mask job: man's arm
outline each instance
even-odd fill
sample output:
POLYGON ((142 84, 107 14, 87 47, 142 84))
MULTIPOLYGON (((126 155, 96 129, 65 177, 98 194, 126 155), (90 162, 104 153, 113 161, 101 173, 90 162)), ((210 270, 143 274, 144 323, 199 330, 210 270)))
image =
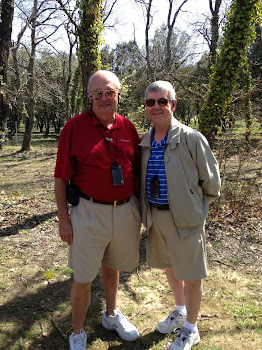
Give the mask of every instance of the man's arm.
POLYGON ((62 240, 68 243, 68 245, 72 245, 73 239, 73 231, 72 226, 69 215, 66 196, 66 187, 68 183, 68 182, 63 180, 59 178, 55 178, 55 193, 56 201, 58 209, 59 231, 59 234, 62 240))
POLYGON ((218 164, 205 137, 201 134, 201 138, 199 138, 197 149, 197 160, 200 182, 204 193, 209 201, 213 200, 215 198, 220 196, 220 192, 221 184, 219 169, 218 164))

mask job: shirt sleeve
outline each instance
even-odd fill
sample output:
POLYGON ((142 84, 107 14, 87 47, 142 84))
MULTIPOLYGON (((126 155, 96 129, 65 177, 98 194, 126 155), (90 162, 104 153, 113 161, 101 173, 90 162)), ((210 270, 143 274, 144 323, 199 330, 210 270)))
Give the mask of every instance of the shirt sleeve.
POLYGON ((72 131, 71 123, 67 122, 62 131, 59 138, 58 148, 57 155, 54 177, 59 178, 66 181, 69 181, 72 177, 75 172, 75 168, 72 159, 70 155, 71 151, 72 131))

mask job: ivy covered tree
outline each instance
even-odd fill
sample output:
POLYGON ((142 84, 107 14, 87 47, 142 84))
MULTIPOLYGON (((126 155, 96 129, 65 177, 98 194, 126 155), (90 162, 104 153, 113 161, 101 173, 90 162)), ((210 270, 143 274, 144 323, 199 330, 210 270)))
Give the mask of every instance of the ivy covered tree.
POLYGON ((79 46, 78 55, 82 74, 83 86, 83 102, 85 107, 88 103, 88 91, 87 86, 90 75, 97 70, 101 68, 101 61, 100 57, 99 46, 101 43, 101 33, 103 29, 102 18, 102 6, 103 0, 84 0, 76 2, 78 6, 80 13, 80 24, 77 29, 77 33, 79 37, 79 46))
POLYGON ((257 22, 261 19, 261 0, 234 0, 231 6, 224 29, 224 38, 222 46, 218 56, 217 63, 211 67, 210 83, 208 92, 202 109, 199 118, 199 127, 201 132, 212 142, 221 124, 227 107, 231 100, 232 92, 236 87, 239 76, 245 69, 247 62, 247 50, 255 36, 255 30, 257 22))
POLYGON ((77 9, 77 13, 72 14, 72 10, 70 7, 70 2, 62 0, 55 0, 58 2, 70 21, 74 28, 74 33, 78 40, 77 56, 78 56, 82 79, 82 104, 85 108, 88 103, 88 89, 87 87, 89 78, 92 73, 101 68, 101 58, 99 48, 101 44, 101 34, 103 30, 103 16, 105 15, 103 5, 103 0, 76 0, 75 5, 77 9))
POLYGON ((252 41, 255 37, 256 31, 255 32, 256 25, 261 18, 261 0, 233 0, 224 29, 224 37, 221 49, 218 55, 217 63, 211 67, 211 71, 209 89, 199 117, 199 127, 201 132, 212 142, 222 122, 227 106, 231 103, 232 93, 236 86, 240 74, 246 69, 247 59, 247 51, 252 41))

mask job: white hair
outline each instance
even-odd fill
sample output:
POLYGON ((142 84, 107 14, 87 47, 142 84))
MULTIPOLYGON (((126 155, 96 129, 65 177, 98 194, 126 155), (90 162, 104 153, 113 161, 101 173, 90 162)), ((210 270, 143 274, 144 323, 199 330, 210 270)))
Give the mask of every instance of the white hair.
POLYGON ((157 92, 161 91, 162 92, 168 92, 169 97, 170 101, 172 101, 176 99, 175 90, 171 83, 167 81, 163 81, 159 80, 152 83, 148 86, 145 92, 145 101, 147 98, 147 96, 149 92, 153 92, 153 91, 157 92))

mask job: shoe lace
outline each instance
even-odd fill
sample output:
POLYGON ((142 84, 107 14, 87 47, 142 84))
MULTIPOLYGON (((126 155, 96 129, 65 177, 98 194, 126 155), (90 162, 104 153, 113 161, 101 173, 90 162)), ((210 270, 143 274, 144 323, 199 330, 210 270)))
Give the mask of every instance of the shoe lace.
POLYGON ((190 336, 191 332, 191 331, 186 329, 186 328, 183 327, 180 332, 177 338, 178 341, 184 343, 189 336, 190 336))
POLYGON ((74 335, 73 339, 74 349, 75 350, 82 350, 82 349, 84 345, 84 334, 76 334, 78 335, 74 335))
POLYGON ((128 322, 124 315, 119 311, 118 312, 118 316, 117 318, 119 323, 123 326, 127 323, 128 323, 128 322))
POLYGON ((180 315, 178 311, 174 310, 175 311, 172 311, 165 321, 167 323, 168 323, 174 319, 178 316, 180 315))

